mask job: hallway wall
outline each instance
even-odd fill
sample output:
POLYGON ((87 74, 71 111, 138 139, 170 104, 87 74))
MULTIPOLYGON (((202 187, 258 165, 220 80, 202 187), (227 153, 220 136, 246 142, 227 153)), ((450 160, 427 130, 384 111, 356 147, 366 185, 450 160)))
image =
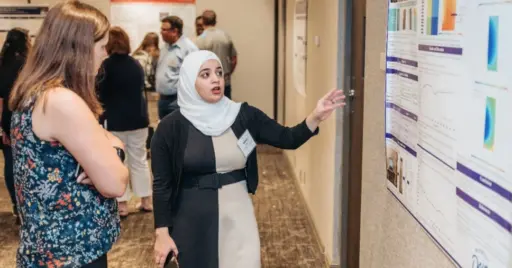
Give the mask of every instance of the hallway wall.
MULTIPOLYGON (((336 57, 337 53, 337 40, 338 0, 317 0, 309 1, 308 8, 307 47, 306 98, 299 94, 294 87, 292 66, 293 58, 293 24, 295 0, 288 0, 287 5, 286 76, 285 109, 285 123, 290 126, 301 122, 315 107, 318 100, 331 89, 336 87, 337 67, 336 57), (316 47, 314 39, 318 35, 320 45, 316 47)), ((333 211, 334 197, 334 179, 335 169, 338 165, 334 162, 335 148, 335 135, 336 119, 333 115, 321 125, 319 135, 311 140, 296 151, 287 151, 286 154, 291 164, 307 204, 311 216, 324 249, 327 260, 331 263, 334 255, 338 255, 334 252, 333 229, 334 215, 333 211)))
POLYGON ((367 0, 366 57, 365 80, 363 150, 363 167, 361 235, 361 244, 360 267, 374 267, 378 268, 393 267, 453 267, 452 263, 434 243, 418 223, 386 189, 385 170, 384 110, 385 98, 385 73, 379 67, 380 53, 385 52, 386 36, 386 30, 387 2, 380 0, 367 0))
POLYGON ((235 101, 246 101, 264 111, 268 116, 273 117, 274 79, 274 0, 196 0, 196 8, 198 16, 204 9, 213 9, 217 14, 218 27, 230 34, 238 51, 238 63, 233 78, 232 84, 233 91, 232 96, 235 101))
MULTIPOLYGON (((272 118, 274 113, 273 105, 274 89, 273 85, 274 77, 274 0, 260 0, 256 1, 246 0, 196 0, 196 9, 198 15, 206 8, 215 10, 218 16, 218 27, 226 31, 231 35, 239 54, 239 61, 233 77, 233 99, 237 101, 248 101, 252 105, 259 108, 272 118)), ((82 0, 84 2, 94 6, 110 17, 110 0, 82 0)), ((52 5, 59 2, 59 0, 32 0, 32 4, 48 4, 52 5)), ((27 4, 25 0, 0 0, 0 4, 27 4)))

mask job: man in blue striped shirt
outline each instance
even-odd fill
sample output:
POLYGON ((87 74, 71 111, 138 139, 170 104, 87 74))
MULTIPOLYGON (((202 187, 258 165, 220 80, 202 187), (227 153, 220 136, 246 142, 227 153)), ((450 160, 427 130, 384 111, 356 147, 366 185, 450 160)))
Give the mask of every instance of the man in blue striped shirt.
POLYGON ((158 103, 158 114, 160 119, 162 119, 177 108, 177 88, 180 68, 185 57, 190 53, 198 50, 197 46, 189 39, 183 35, 183 23, 182 19, 176 16, 170 16, 163 19, 161 25, 161 32, 162 38, 166 44, 161 50, 156 72, 156 91, 161 94, 158 103))

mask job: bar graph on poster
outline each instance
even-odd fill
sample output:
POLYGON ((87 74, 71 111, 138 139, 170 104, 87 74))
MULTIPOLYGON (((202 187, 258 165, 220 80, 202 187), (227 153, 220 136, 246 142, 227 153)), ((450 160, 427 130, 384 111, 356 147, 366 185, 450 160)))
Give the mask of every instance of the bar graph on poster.
POLYGON ((512 0, 390 0, 388 12, 386 75, 386 159, 388 189, 413 216, 458 267, 512 268, 512 34, 512 0))
MULTIPOLYGON (((147 33, 153 32, 160 35, 161 23, 162 18, 173 15, 180 17, 183 21, 183 35, 190 38, 195 36, 194 32, 196 13, 196 9, 195 0, 111 0, 111 14, 110 18, 112 26, 118 26, 124 29, 127 33, 130 39, 130 45, 133 52, 140 44, 147 33)), ((160 37, 160 49, 165 44, 160 37)))

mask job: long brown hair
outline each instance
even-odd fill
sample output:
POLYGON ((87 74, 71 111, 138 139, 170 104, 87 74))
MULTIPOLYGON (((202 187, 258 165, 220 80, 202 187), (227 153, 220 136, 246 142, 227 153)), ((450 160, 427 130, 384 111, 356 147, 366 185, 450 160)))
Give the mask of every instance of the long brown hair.
MULTIPOLYGON (((43 22, 33 47, 30 52, 26 63, 13 89, 9 102, 10 109, 14 111, 27 109, 27 104, 43 95, 47 90, 58 87, 65 87, 73 91, 83 99, 96 116, 102 113, 102 108, 95 93, 95 77, 96 73, 94 59, 94 44, 103 39, 108 32, 110 24, 106 16, 97 9, 87 4, 74 0, 57 4, 51 8, 43 22)), ((44 111, 46 100, 42 107, 44 111)))
POLYGON ((156 52, 154 52, 158 55, 153 55, 151 56, 157 57, 158 56, 159 48, 159 35, 153 32, 149 32, 151 33, 147 33, 144 38, 139 47, 135 50, 133 54, 135 55, 139 53, 143 50, 147 50, 145 49, 150 46, 154 46, 156 48, 156 52))

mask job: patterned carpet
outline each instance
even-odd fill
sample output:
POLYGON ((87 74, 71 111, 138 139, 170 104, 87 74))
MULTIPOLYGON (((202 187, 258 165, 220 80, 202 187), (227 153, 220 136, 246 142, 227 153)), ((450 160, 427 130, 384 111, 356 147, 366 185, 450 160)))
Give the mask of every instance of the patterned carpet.
MULTIPOLYGON (((256 194, 253 199, 259 226, 261 241, 262 267, 267 268, 279 268, 303 267, 320 268, 326 266, 322 253, 307 218, 305 207, 299 195, 296 187, 287 169, 283 154, 267 148, 259 153, 260 175, 260 185, 256 194)), ((152 267, 153 225, 152 214, 135 212, 134 206, 137 200, 132 200, 131 205, 133 212, 127 219, 122 222, 122 234, 118 242, 108 255, 109 261, 109 267, 118 268, 135 267, 139 268, 152 267)), ((2 178, 0 182, 0 242, 0 268, 15 267, 15 255, 17 244, 17 228, 10 212, 10 200, 2 178)), ((3 171, 3 162, 0 167, 3 171)))
MULTIPOLYGON (((262 265, 263 268, 318 268, 327 267, 320 247, 307 217, 305 205, 294 182, 289 168, 281 152, 273 148, 264 146, 258 148, 258 157, 260 180, 259 188, 253 199, 260 232, 262 265)), ((134 207, 138 200, 132 199, 130 205, 132 214, 122 222, 122 233, 120 238, 108 255, 110 268, 148 268, 153 267, 153 248, 154 234, 152 213, 137 212, 134 207)), ((3 156, 0 161, 0 268, 6 268, 15 267, 15 256, 18 243, 18 229, 10 212, 10 200, 3 179, 3 156)), ((152 125, 156 126, 157 116, 155 99, 151 99, 149 107, 152 125)))

